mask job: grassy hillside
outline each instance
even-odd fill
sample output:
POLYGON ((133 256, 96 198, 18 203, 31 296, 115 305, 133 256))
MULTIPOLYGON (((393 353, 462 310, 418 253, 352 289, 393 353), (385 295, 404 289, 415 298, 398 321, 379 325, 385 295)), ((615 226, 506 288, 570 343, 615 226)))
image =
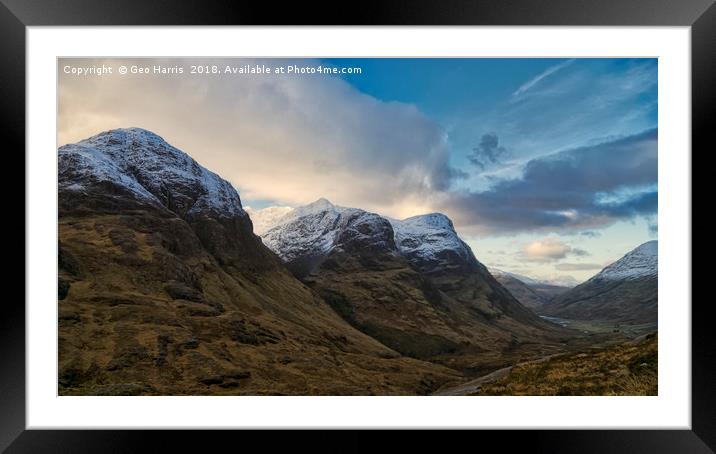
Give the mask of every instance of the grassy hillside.
POLYGON ((478 392, 472 395, 658 395, 657 379, 658 373, 657 334, 653 333, 635 341, 604 349, 561 355, 544 360, 517 365, 505 376, 490 383, 483 383, 478 392))
POLYGON ((61 216, 59 221, 61 298, 59 302, 59 395, 159 394, 163 395, 272 394, 320 394, 353 395, 427 394, 445 382, 459 380, 459 374, 448 368, 410 358, 405 358, 345 323, 331 308, 279 265, 252 270, 223 265, 205 250, 188 224, 178 218, 162 217, 148 212, 116 215, 61 216))

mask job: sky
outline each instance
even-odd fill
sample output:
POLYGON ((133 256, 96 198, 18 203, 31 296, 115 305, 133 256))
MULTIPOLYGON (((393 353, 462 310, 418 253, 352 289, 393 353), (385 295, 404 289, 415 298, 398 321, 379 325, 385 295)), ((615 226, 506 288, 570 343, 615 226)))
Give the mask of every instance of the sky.
POLYGON ((136 127, 150 129, 232 183, 239 191, 244 205, 256 209, 272 206, 299 206, 324 197, 339 205, 356 207, 397 218, 433 212, 446 213, 479 260, 489 266, 537 278, 573 282, 583 281, 639 244, 657 238, 657 59, 649 59, 195 59, 59 59, 58 145, 74 142, 111 128, 136 127), (299 69, 289 74, 240 74, 236 70, 254 66, 299 69), (81 69, 104 65, 113 69, 112 74, 82 74, 81 69), (118 74, 120 66, 148 68, 149 74, 118 74), (306 68, 338 68, 338 74, 301 72, 306 68), (191 65, 210 66, 210 74, 190 74, 191 65), (340 68, 360 68, 351 74, 340 74, 340 68), (171 70, 154 72, 154 66, 171 70), (171 68, 184 68, 180 75, 171 68))

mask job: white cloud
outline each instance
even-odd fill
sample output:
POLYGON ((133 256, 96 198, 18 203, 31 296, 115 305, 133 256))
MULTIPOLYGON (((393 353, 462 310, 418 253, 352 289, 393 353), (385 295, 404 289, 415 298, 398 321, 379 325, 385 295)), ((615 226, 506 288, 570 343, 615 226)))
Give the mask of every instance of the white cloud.
MULTIPOLYGON (((161 77, 136 75, 81 78, 60 74, 59 144, 73 142, 111 128, 137 126, 153 131, 235 185, 244 199, 272 200, 283 205, 301 205, 324 196, 344 206, 356 206, 400 217, 419 213, 425 209, 432 194, 446 189, 452 175, 449 165, 446 134, 438 125, 412 105, 398 102, 384 102, 361 92, 341 79, 320 74, 308 76, 220 76, 174 75, 161 77)), ((232 59, 224 63, 233 65, 256 63, 232 59)), ((267 60, 270 65, 288 64, 287 61, 267 60)), ((160 60, 143 60, 141 64, 151 66, 160 60)), ((162 61, 168 65, 178 64, 176 59, 162 61)), ((83 60, 82 65, 103 63, 83 60)), ((135 60, 120 63, 126 65, 137 64, 135 60)))
POLYGON ((572 251, 572 247, 556 238, 545 238, 543 239, 534 241, 526 245, 522 248, 521 253, 525 260, 536 261, 540 262, 553 261, 565 258, 572 251))

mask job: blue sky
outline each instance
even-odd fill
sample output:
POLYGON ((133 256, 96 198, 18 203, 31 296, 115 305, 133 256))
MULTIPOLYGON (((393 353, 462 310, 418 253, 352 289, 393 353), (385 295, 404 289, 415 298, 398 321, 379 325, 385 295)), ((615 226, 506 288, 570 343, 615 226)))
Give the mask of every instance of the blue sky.
POLYGON ((111 128, 138 126, 153 131, 229 181, 238 189, 245 207, 300 206, 324 197, 339 205, 356 207, 397 218, 439 211, 450 217, 479 260, 487 265, 538 278, 584 280, 641 243, 657 237, 658 184, 657 180, 658 104, 656 59, 180 59, 146 60, 118 59, 78 60, 76 64, 145 65, 281 65, 360 67, 360 75, 264 75, 231 77, 219 74, 160 77, 136 75, 78 78, 60 73, 59 143, 73 142, 111 128))
MULTIPOLYGON (((496 133, 501 146, 508 150, 510 160, 518 161, 632 134, 657 127, 657 59, 326 59, 326 63, 337 66, 362 68, 362 74, 340 76, 359 90, 383 100, 413 104, 441 125, 448 133, 452 164, 461 167, 468 166, 467 154, 478 145, 483 134, 496 133)), ((500 170, 503 166, 496 165, 494 170, 500 170)))
MULTIPOLYGON (((489 265, 543 277, 571 276, 581 281, 641 242, 656 238, 656 188, 657 59, 333 59, 326 62, 333 65, 362 67, 362 74, 342 76, 360 91, 384 100, 413 104, 442 126, 447 133, 451 165, 467 174, 451 183, 453 190, 465 193, 489 193, 494 204, 523 200, 525 190, 537 194, 551 179, 568 180, 559 188, 565 195, 572 190, 580 194, 556 209, 582 209, 584 220, 570 227, 567 223, 536 222, 534 212, 514 210, 511 219, 498 223, 486 233, 465 234, 479 257, 489 265), (635 146, 654 158, 654 165, 643 165, 627 175, 621 169, 635 146), (551 157, 563 155, 568 163, 581 148, 589 169, 544 164, 551 157), (509 182, 523 180, 528 164, 532 168, 549 167, 541 176, 521 185, 509 182), (576 201, 586 197, 614 203, 619 209, 603 210, 588 201, 576 201), (544 255, 530 257, 524 253, 536 244, 543 245, 544 255), (611 173, 615 180, 591 184, 597 180, 608 180, 600 173, 611 173), (644 135, 655 140, 643 142, 644 135)), ((484 207, 475 217, 494 211, 484 202, 469 204, 460 203, 461 211, 484 207)), ((557 192, 545 194, 547 203, 561 198, 557 192)))

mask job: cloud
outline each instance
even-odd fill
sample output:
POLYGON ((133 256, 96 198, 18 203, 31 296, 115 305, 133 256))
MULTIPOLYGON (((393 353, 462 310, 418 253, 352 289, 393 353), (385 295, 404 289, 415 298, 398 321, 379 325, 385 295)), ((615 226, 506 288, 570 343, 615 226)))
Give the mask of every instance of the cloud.
POLYGON ((568 69, 552 75, 512 102, 504 103, 476 116, 465 119, 467 129, 478 123, 484 130, 495 131, 499 136, 502 143, 509 144, 512 160, 532 159, 544 154, 585 145, 595 145, 594 140, 602 142, 613 141, 656 126, 658 110, 657 59, 577 59, 568 69))
POLYGON ((587 251, 583 249, 577 248, 572 248, 571 253, 572 255, 581 257, 588 256, 591 254, 587 251))
POLYGON ((560 263, 555 265, 555 268, 560 271, 579 271, 600 270, 604 267, 600 264, 592 263, 560 263))
POLYGON ((658 220, 656 214, 655 214, 651 216, 647 216, 646 220, 647 222, 647 227, 650 237, 655 238, 658 236, 658 220))
MULTIPOLYGON (((543 72, 517 90, 524 95, 519 103, 506 103, 509 113, 485 110, 487 118, 461 117, 470 127, 483 123, 487 132, 469 158, 457 156, 454 162, 470 162, 481 168, 496 164, 491 181, 478 192, 465 171, 451 166, 447 131, 412 104, 380 100, 361 92, 341 78, 323 75, 301 76, 204 76, 173 75, 162 77, 134 75, 87 78, 69 77, 60 70, 58 132, 60 144, 76 141, 110 128, 138 126, 155 132, 234 184, 244 200, 257 200, 294 207, 326 196, 339 205, 355 206, 399 218, 434 211, 447 213, 464 234, 593 231, 619 220, 656 213, 656 130, 529 160, 539 152, 548 153, 572 143, 586 143, 585 130, 592 136, 618 135, 640 126, 620 113, 630 112, 636 96, 655 90, 655 63, 631 62, 628 73, 607 77, 582 67, 607 64, 588 59, 558 77, 550 76, 573 62, 569 59, 543 72), (510 145, 510 160, 515 149, 525 153, 512 173, 501 173, 505 137, 510 145), (566 93, 544 95, 545 88, 566 93), (571 86, 563 80, 575 78, 571 86)), ((114 66, 138 64, 150 67, 155 64, 286 65, 294 62, 288 60, 208 59, 132 59, 111 61, 114 66)), ((106 60, 62 59, 60 64, 101 65, 106 60)), ((461 149, 468 149, 474 138, 470 133, 461 149)))
POLYGON ((542 261, 550 261, 565 258, 567 254, 571 249, 569 246, 556 239, 543 239, 527 244, 522 251, 522 255, 529 260, 542 261))
POLYGON ((577 256, 581 257, 590 255, 587 251, 573 247, 556 238, 547 237, 543 239, 534 241, 524 245, 518 253, 519 258, 524 260, 538 262, 548 262, 561 260, 569 256, 577 256))
POLYGON ((568 66, 574 63, 575 59, 570 59, 563 62, 548 68, 544 71, 519 87, 513 94, 513 98, 518 97, 529 90, 536 85, 541 81, 547 77, 568 66))
POLYGON ((481 169, 484 170, 488 164, 495 164, 499 163, 501 157, 506 153, 506 149, 499 145, 498 136, 494 133, 489 133, 483 135, 478 146, 472 149, 472 152, 467 157, 470 162, 481 169))
POLYGON ((619 220, 654 215, 657 209, 658 193, 656 188, 657 176, 657 129, 651 130, 609 142, 569 150, 531 160, 526 164, 520 178, 500 181, 484 192, 454 192, 440 201, 443 210, 456 214, 455 222, 471 234, 512 234, 523 231, 560 231, 564 232, 605 227, 619 220), (612 198, 604 194, 618 194, 612 198))
POLYGON ((655 223, 649 223, 648 228, 650 235, 655 237, 658 233, 658 225, 655 223))
MULTIPOLYGON (((272 200, 281 205, 304 204, 324 196, 341 205, 360 207, 399 217, 416 214, 426 209, 425 200, 432 193, 448 191, 452 181, 466 177, 465 172, 450 167, 446 131, 412 104, 382 101, 359 91, 342 79, 322 74, 305 76, 287 75, 240 76, 183 74, 160 77, 128 74, 91 78, 71 77, 60 72, 59 143, 74 142, 111 128, 137 126, 152 130, 234 184, 244 199, 272 200)), ((205 63, 221 67, 260 64, 274 66, 295 63, 288 60, 211 59, 207 60, 156 59, 146 60, 109 60, 116 68, 119 64, 149 66, 205 63)), ((105 60, 63 60, 59 64, 97 65, 105 60)), ((300 59, 300 65, 319 63, 300 59)))

